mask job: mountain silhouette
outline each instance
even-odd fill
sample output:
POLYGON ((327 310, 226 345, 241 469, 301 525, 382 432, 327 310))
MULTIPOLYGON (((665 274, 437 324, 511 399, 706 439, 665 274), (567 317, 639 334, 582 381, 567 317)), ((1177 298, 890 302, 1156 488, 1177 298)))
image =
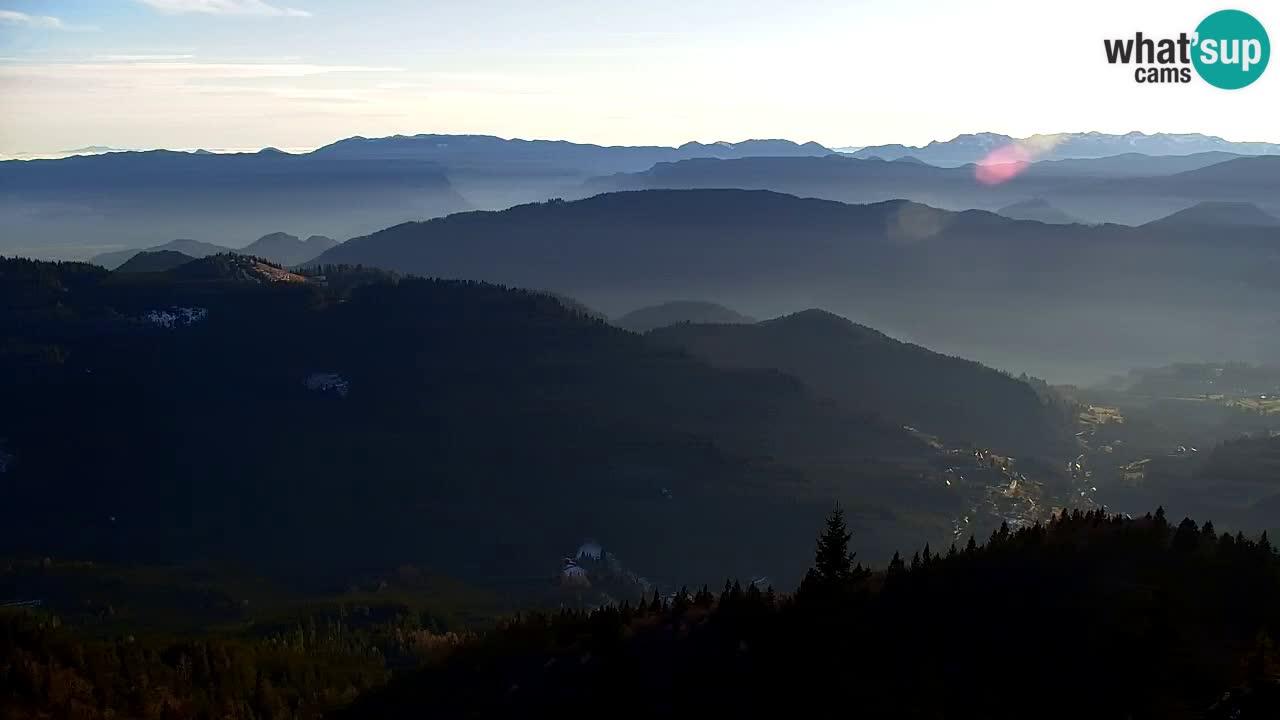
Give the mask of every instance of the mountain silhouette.
POLYGON ((1147 224, 1148 228, 1190 228, 1203 229, 1227 226, 1266 228, 1280 228, 1280 219, 1264 212, 1254 204, 1241 202, 1218 202, 1206 201, 1147 224))
POLYGON ((472 207, 455 189, 440 168, 432 163, 418 161, 339 159, 282 153, 201 154, 165 151, 115 153, 50 160, 0 162, 0 185, 8 189, 0 201, 0 222, 7 230, 0 242, 0 252, 25 238, 38 238, 49 254, 66 255, 95 246, 153 247, 168 238, 187 236, 197 231, 207 239, 259 237, 265 228, 297 228, 331 237, 347 237, 369 232, 394 222, 431 217, 472 207))
POLYGON ((1007 164, 1008 171, 993 173, 1004 181, 984 181, 992 166, 935 167, 927 164, 833 155, 817 158, 763 157, 725 160, 703 159, 658 164, 646 171, 592 178, 571 198, 618 190, 735 188, 768 190, 844 202, 865 203, 904 199, 952 210, 976 209, 995 210, 1030 200, 1045 199, 1072 218, 1091 223, 1113 222, 1138 225, 1187 207, 1189 199, 1255 202, 1266 212, 1280 213, 1280 157, 1242 157, 1218 152, 1185 157, 1159 158, 1130 154, 1123 157, 1007 164))
POLYGON ((723 324, 754 323, 755 319, 741 314, 719 304, 700 301, 674 301, 631 311, 620 317, 614 323, 619 327, 636 332, 645 332, 670 325, 681 323, 712 323, 723 324))
POLYGON ((1280 155, 1280 144, 1257 142, 1231 142, 1219 137, 1199 134, 1147 134, 1136 132, 1120 135, 1089 132, 1077 133, 1043 134, 1020 138, 994 133, 963 134, 949 141, 933 141, 922 147, 891 145, 865 147, 851 154, 855 157, 879 157, 890 161, 908 154, 932 165, 957 166, 980 162, 994 150, 1016 144, 1026 148, 1036 160, 1054 160, 1080 158, 1099 158, 1134 153, 1156 156, 1167 155, 1189 155, 1208 152, 1231 153, 1245 155, 1280 155))
POLYGON ((1238 193, 1242 196, 1272 198, 1280 189, 1280 157, 1264 156, 1260 157, 1243 157, 1167 176, 1154 178, 1148 183, 1142 183, 1146 192, 1179 192, 1183 194, 1220 195, 1238 193))
POLYGON ((1240 158, 1240 154, 1218 151, 1211 151, 1185 155, 1153 155, 1138 153, 1131 153, 1095 158, 1077 158, 1036 161, 1024 170, 1023 175, 1030 178, 1051 177, 1077 177, 1096 178, 1129 177, 1135 178, 1168 175, 1197 169, 1240 158))
POLYGON ((938 354, 919 346, 901 342, 824 310, 809 310, 754 324, 677 324, 651 331, 646 337, 657 343, 678 347, 717 366, 777 370, 799 378, 819 395, 835 400, 851 409, 865 411, 944 437, 956 444, 993 445, 1017 453, 1044 453, 1069 447, 1071 420, 1069 408, 1048 406, 1029 385, 978 363, 938 354))
POLYGON ((118 273, 157 272, 165 272, 192 261, 197 258, 172 250, 141 251, 113 270, 118 273))
MULTIPOLYGON (((1036 375, 1081 378, 1107 375, 1215 347, 1251 360, 1280 347, 1264 312, 1273 283, 1269 270, 1275 240, 1255 228, 1221 227, 1214 248, 1159 228, 1106 225, 1054 225, 1010 219, 980 211, 952 212, 904 201, 854 205, 760 191, 706 189, 607 193, 579 201, 530 204, 499 212, 474 212, 397 226, 346 242, 315 259, 317 264, 362 264, 401 272, 548 289, 574 297, 612 316, 674 297, 709 297, 756 317, 818 306, 945 352, 1036 375), (1232 326, 1195 320, 1206 316, 1230 318, 1232 326)), ((903 172, 940 171, 910 164, 818 159, 820 163, 896 166, 903 172)))
POLYGON ((1072 224, 1080 221, 1056 208, 1048 200, 1037 198, 1012 204, 1001 209, 997 212, 1003 216, 1013 219, 1022 220, 1030 220, 1050 224, 1072 224))
POLYGON ((736 158, 750 156, 821 156, 832 152, 817 143, 800 144, 785 140, 750 140, 738 143, 687 143, 678 147, 650 146, 603 146, 556 140, 506 139, 492 136, 427 134, 378 138, 352 137, 314 150, 314 158, 428 162, 446 175, 453 186, 476 208, 501 209, 514 205, 573 195, 584 180, 594 176, 645 170, 656 163, 695 158, 736 158))
POLYGON ((133 257, 142 252, 152 253, 166 251, 173 251, 195 259, 222 253, 233 252, 231 248, 219 245, 188 239, 177 239, 166 243, 141 250, 126 250, 104 253, 93 257, 89 262, 110 269, 115 269, 133 257))
POLYGON ((721 142, 708 144, 690 142, 676 148, 657 146, 603 146, 556 140, 507 139, 482 135, 424 135, 377 138, 352 137, 317 149, 311 155, 327 158, 425 160, 435 163, 450 173, 473 171, 499 171, 510 174, 554 174, 583 176, 642 170, 658 162, 704 157, 727 158, 753 156, 803 156, 826 155, 832 151, 816 143, 800 144, 785 140, 750 140, 738 143, 721 142))
POLYGON ((303 240, 295 236, 280 232, 275 232, 263 236, 237 252, 264 258, 288 266, 304 263, 315 258, 325 251, 338 245, 337 241, 327 237, 315 235, 303 240))

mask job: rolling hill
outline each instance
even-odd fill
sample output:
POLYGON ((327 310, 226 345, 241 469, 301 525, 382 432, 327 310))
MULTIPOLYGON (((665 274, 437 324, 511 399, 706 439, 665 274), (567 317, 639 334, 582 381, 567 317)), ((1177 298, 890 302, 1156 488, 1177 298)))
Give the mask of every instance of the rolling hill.
POLYGON ((115 269, 133 257, 141 252, 177 252, 193 258, 199 258, 223 253, 234 252, 231 248, 189 239, 177 239, 163 244, 139 250, 125 250, 100 254, 91 258, 89 262, 103 267, 110 270, 115 269))
POLYGON ((181 239, 143 250, 127 250, 101 254, 92 258, 90 262, 111 269, 115 269, 137 255, 144 253, 175 252, 194 258, 199 258, 228 253, 249 255, 287 266, 297 265, 311 260, 330 248, 337 246, 338 242, 323 236, 312 236, 304 240, 282 232, 275 232, 261 237, 243 248, 235 249, 225 246, 191 240, 181 239))
POLYGON ((1051 160, 1040 160, 1032 163, 1024 172, 1031 177, 1089 177, 1096 178, 1119 177, 1153 177, 1194 170, 1241 157, 1238 153, 1209 151, 1186 155, 1155 155, 1131 152, 1117 155, 1094 158, 1075 158, 1051 160))
POLYGON ((816 518, 837 498, 846 504, 869 545, 886 551, 907 536, 938 535, 954 501, 904 468, 934 453, 899 428, 816 400, 796 379, 775 372, 718 369, 575 311, 549 296, 479 283, 392 278, 354 270, 360 284, 346 283, 343 268, 327 268, 324 282, 302 279, 251 258, 218 254, 160 273, 118 274, 87 265, 0 259, 0 386, 8 411, 0 419, 7 501, 0 508, 0 551, 9 556, 32 553, 131 563, 228 563, 274 577, 330 584, 411 563, 442 574, 506 588, 541 587, 583 538, 597 538, 647 577, 679 582, 722 571, 796 577, 816 518), (772 528, 767 538, 753 531, 764 522, 772 528))
POLYGON ((644 172, 599 177, 586 182, 575 197, 621 190, 658 189, 762 189, 808 197, 858 203, 904 199, 952 210, 977 209, 994 210, 1029 201, 1044 200, 1081 222, 1143 224, 1203 200, 1253 202, 1272 214, 1280 213, 1280 157, 1243 157, 1217 153, 1175 158, 1136 155, 1091 159, 937 167, 922 163, 834 155, 817 158, 774 157, 720 160, 704 159, 659 164, 644 172))
POLYGON ((229 254, 220 254, 199 259, 178 265, 167 271, 165 279, 172 282, 232 283, 270 284, 275 283, 308 284, 314 281, 285 269, 282 265, 249 255, 229 254))
POLYGON ((1040 198, 1019 202, 1002 208, 997 212, 1002 216, 1017 220, 1027 220, 1050 224, 1069 224, 1078 223, 1078 220, 1056 208, 1049 201, 1040 198))
POLYGON ((714 365, 733 368, 775 369, 801 379, 811 390, 852 410, 872 412, 892 422, 909 425, 944 438, 953 444, 992 447, 1017 454, 1063 454, 1074 445, 1070 440, 1072 429, 1070 407, 1049 405, 1026 383, 970 361, 938 354, 915 345, 900 342, 825 311, 809 310, 756 324, 677 324, 652 331, 646 338, 661 345, 681 348, 714 365))
POLYGON ((1259 228, 1280 228, 1280 219, 1263 211, 1255 204, 1244 202, 1213 202, 1205 201, 1148 224, 1149 228, 1209 230, 1222 227, 1259 228))
POLYGON ((716 303, 697 301, 675 301, 637 309, 618 318, 614 323, 619 327, 636 332, 645 332, 670 325, 681 323, 714 323, 721 324, 754 323, 756 319, 743 315, 716 303))
POLYGON ((141 251, 113 270, 120 273, 153 272, 165 272, 197 259, 191 256, 172 250, 141 251))
POLYGON ((316 235, 303 240, 295 236, 280 232, 276 232, 265 235, 237 252, 267 259, 288 266, 301 264, 314 259, 327 250, 338 245, 338 242, 328 237, 316 235))
MULTIPOLYGON (((1264 230, 1220 227, 1212 248, 1186 234, 1120 226, 1048 225, 974 211, 956 213, 904 201, 851 205, 760 191, 722 190, 670 190, 604 194, 580 201, 531 204, 500 212, 465 213, 421 223, 405 224, 351 240, 319 257, 316 262, 358 264, 438 277, 473 279, 563 292, 611 315, 678 297, 711 297, 756 318, 820 307, 946 353, 972 358, 993 366, 1066 381, 1086 381, 1173 359, 1199 360, 1205 346, 1244 360, 1260 361, 1280 354, 1274 320, 1260 310, 1275 301, 1274 238, 1264 230)), ((937 171, 908 164, 822 159, 811 162, 898 165, 904 172, 937 171)))

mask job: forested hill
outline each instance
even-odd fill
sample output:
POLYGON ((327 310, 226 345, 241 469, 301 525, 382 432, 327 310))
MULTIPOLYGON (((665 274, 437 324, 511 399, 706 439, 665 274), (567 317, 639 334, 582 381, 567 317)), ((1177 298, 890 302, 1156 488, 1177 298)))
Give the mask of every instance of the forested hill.
POLYGON ((898 422, 908 424, 956 443, 995 447, 1020 454, 1066 453, 1072 445, 1073 415, 1070 405, 1043 399, 1027 383, 971 361, 937 354, 919 346, 894 340, 879 332, 824 311, 810 310, 756 324, 677 324, 649 332, 648 339, 661 345, 682 348, 717 366, 745 368, 774 368, 799 378, 821 396, 831 398, 851 409, 873 412, 898 422))
POLYGON ((0 505, 0 546, 3 550, 129 561, 229 560, 278 575, 341 578, 348 572, 394 568, 407 562, 471 580, 546 584, 585 537, 597 538, 640 573, 672 581, 728 572, 794 577, 813 521, 833 499, 843 498, 881 550, 941 528, 940 490, 916 486, 900 464, 928 451, 899 428, 817 401, 797 380, 774 371, 721 370, 574 311, 550 296, 477 283, 403 279, 364 270, 329 268, 310 280, 241 256, 214 256, 164 272, 120 276, 86 265, 5 260, 0 263, 0 389, 5 399, 0 432, 6 502, 0 505))
POLYGON ((1259 540, 1217 533, 1210 523, 1169 522, 1161 511, 1136 520, 1079 511, 1013 533, 1002 527, 987 543, 933 552, 928 547, 893 558, 886 572, 870 573, 850 557, 849 533, 837 513, 819 539, 813 568, 795 597, 740 582, 584 612, 536 614, 516 619, 478 643, 463 647, 444 664, 407 676, 360 699, 340 717, 367 720, 439 716, 548 717, 568 707, 594 709, 613 717, 838 717, 1014 720, 1028 717, 1061 719, 1264 720, 1280 713, 1280 561, 1265 535, 1259 540))
POLYGON ((613 321, 618 326, 636 332, 644 332, 680 323, 718 323, 731 324, 756 322, 755 319, 718 304, 704 301, 674 301, 640 308, 627 313, 613 321))
POLYGON ((641 307, 681 298, 712 299, 747 315, 763 318, 816 306, 936 349, 1011 370, 1073 382, 1202 355, 1207 346, 1224 356, 1256 361, 1280 351, 1272 315, 1261 311, 1278 303, 1272 273, 1275 232, 1266 228, 1217 226, 1209 244, 1204 235, 1151 227, 1049 225, 976 211, 952 212, 901 200, 856 206, 763 191, 702 189, 617 192, 578 201, 523 205, 499 212, 462 213, 426 222, 404 224, 350 240, 322 255, 318 262, 361 264, 407 273, 481 280, 561 292, 613 316, 641 307))

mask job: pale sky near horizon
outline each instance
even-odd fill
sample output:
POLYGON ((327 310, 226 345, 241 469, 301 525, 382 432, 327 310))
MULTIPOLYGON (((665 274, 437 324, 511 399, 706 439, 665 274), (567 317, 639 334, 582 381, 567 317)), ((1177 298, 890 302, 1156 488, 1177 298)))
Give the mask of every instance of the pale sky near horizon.
POLYGON ((1270 69, 1248 89, 1223 92, 1198 81, 1188 85, 1138 85, 1130 69, 1105 63, 1102 38, 1191 32, 1204 16, 1228 6, 1247 11, 1280 34, 1280 10, 1273 1, 1231 5, 1183 0, 1081 0, 1053 4, 1028 0, 736 0, 541 0, 0 0, 0 154, 52 152, 85 146, 196 148, 313 147, 350 135, 465 133, 631 145, 762 138, 814 140, 832 147, 945 140, 965 132, 993 131, 1014 135, 1084 131, 1202 132, 1232 139, 1279 142, 1280 67, 1270 69))

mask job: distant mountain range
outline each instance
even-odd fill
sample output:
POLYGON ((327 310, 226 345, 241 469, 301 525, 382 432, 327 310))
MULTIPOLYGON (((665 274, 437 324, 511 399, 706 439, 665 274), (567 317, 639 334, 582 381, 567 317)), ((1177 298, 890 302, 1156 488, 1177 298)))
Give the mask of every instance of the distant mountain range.
POLYGON ((1024 138, 984 133, 917 148, 883 146, 840 155, 819 144, 775 140, 626 147, 473 135, 424 135, 345 139, 307 153, 292 154, 269 147, 255 153, 113 152, 60 159, 0 162, 0 221, 7 227, 0 253, 77 259, 124 247, 151 247, 169 238, 200 234, 199 240, 253 236, 273 227, 301 228, 311 233, 339 239, 368 233, 402 221, 426 219, 475 208, 498 209, 555 198, 578 199, 594 193, 635 189, 715 188, 766 189, 851 203, 907 199, 942 208, 995 210, 1041 198, 1069 217, 1085 222, 1145 223, 1201 201, 1256 203, 1266 213, 1280 214, 1280 193, 1274 193, 1274 169, 1248 164, 1280 147, 1264 143, 1238 143, 1201 135, 1107 135, 1091 133, 1024 138), (1012 143, 1026 151, 998 154, 1004 165, 980 169, 974 164, 1012 143))
POLYGON ((800 144, 787 140, 749 140, 741 142, 687 143, 678 147, 652 146, 603 146, 556 140, 524 140, 482 135, 445 135, 424 134, 411 136, 400 135, 381 138, 352 137, 317 149, 311 154, 320 157, 354 159, 428 160, 454 171, 499 171, 505 174, 557 174, 569 176, 595 175, 643 170, 656 163, 695 158, 733 158, 755 156, 818 156, 831 154, 831 150, 812 142, 800 144))
POLYGON ((819 156, 832 152, 816 143, 799 144, 784 140, 750 140, 738 143, 688 143, 679 147, 611 147, 556 141, 507 139, 474 135, 418 135, 346 139, 304 154, 290 154, 270 147, 254 153, 147 151, 80 155, 63 159, 0 162, 0 221, 6 228, 0 253, 80 258, 94 254, 90 248, 157 245, 163 239, 200 233, 202 238, 254 236, 271 227, 305 228, 310 232, 340 238, 367 233, 398 222, 434 217, 472 208, 501 208, 570 193, 591 176, 646 169, 655 163, 696 157, 819 156))
POLYGON ((323 236, 312 236, 304 240, 282 232, 276 232, 262 236, 247 246, 239 249, 187 239, 180 239, 142 250, 129 250, 100 254, 89 261, 108 269, 115 269, 141 253, 175 252, 193 258, 201 258, 222 253, 236 253, 259 257, 288 267, 310 261, 325 251, 338 245, 333 239, 323 236))
MULTIPOLYGON (((1206 346, 1247 361, 1280 356, 1274 316, 1261 310, 1277 303, 1275 229, 1232 225, 1215 227, 1211 237, 1159 228, 1110 225, 1054 225, 1010 219, 980 211, 952 212, 904 201, 851 205, 759 191, 705 189, 611 193, 579 201, 531 204, 500 212, 475 212, 398 226, 347 241, 313 261, 326 264, 360 264, 411 273, 550 289, 574 297, 611 315, 674 297, 711 297, 757 318, 817 306, 947 352, 1054 378, 1084 380, 1176 358, 1198 359, 1206 346)), ((812 163, 858 168, 898 164, 821 158, 685 162, 692 164, 812 163)), ((900 172, 958 172, 906 164, 900 172)))
POLYGON ((797 143, 785 140, 749 140, 737 143, 721 142, 707 144, 692 142, 676 147, 652 146, 602 146, 564 141, 511 139, 482 135, 422 135, 375 138, 352 137, 315 150, 313 156, 327 158, 429 162, 441 168, 455 188, 477 208, 500 209, 519 204, 572 194, 583 181, 594 176, 645 170, 656 163, 695 158, 788 157, 824 156, 833 152, 817 143, 797 143))
POLYGON ((0 161, 10 160, 59 159, 79 155, 90 155, 114 152, 128 152, 132 150, 105 146, 86 146, 86 147, 48 152, 21 152, 10 155, 0 154, 0 161))
POLYGON ((1147 134, 1136 132, 1120 135, 1088 132, 1079 133, 1043 134, 1020 138, 994 133, 962 134, 949 141, 934 141, 919 147, 896 144, 864 147, 849 154, 855 157, 865 158, 876 157, 888 160, 911 156, 930 164, 953 167, 982 161, 995 150, 1016 145, 1026 150, 1029 160, 1055 160, 1075 158, 1098 158, 1133 153, 1160 156, 1220 152, 1249 155, 1280 154, 1280 144, 1261 142, 1232 142, 1219 137, 1199 134, 1147 134))
POLYGON ((0 185, 6 189, 0 200, 0 224, 7 228, 0 242, 0 253, 61 257, 87 257, 102 249, 153 247, 174 237, 189 237, 198 232, 200 240, 260 236, 265 229, 286 227, 338 238, 366 233, 394 222, 435 216, 473 207, 457 193, 442 170, 433 163, 412 161, 336 159, 274 152, 243 154, 201 154, 165 151, 150 151, 80 156, 63 159, 0 162, 0 185))
POLYGON ((275 232, 261 237, 238 252, 243 254, 261 257, 283 265, 290 266, 310 261, 329 249, 337 246, 338 242, 326 236, 314 235, 302 241, 299 237, 280 232, 275 232))
POLYGON ((1145 154, 1135 152, 1096 158, 1078 158, 1035 161, 1024 169, 1019 177, 1028 178, 1064 178, 1073 177, 1096 178, 1164 176, 1197 169, 1242 157, 1242 154, 1216 151, 1210 151, 1186 155, 1167 155, 1145 154))
POLYGON ((938 167, 919 162, 889 161, 834 155, 822 157, 760 157, 732 160, 700 159, 658 164, 645 172, 613 175, 590 180, 574 197, 621 190, 654 189, 765 189, 801 196, 859 203, 906 199, 952 210, 976 209, 997 210, 1030 200, 1045 200, 1067 216, 1086 222, 1114 222, 1137 225, 1162 217, 1200 201, 1245 202, 1258 204, 1265 212, 1280 214, 1280 156, 1240 156, 1212 153, 1176 158, 1128 154, 1111 158, 1033 163, 1009 168, 999 182, 986 181, 978 166, 938 167))

